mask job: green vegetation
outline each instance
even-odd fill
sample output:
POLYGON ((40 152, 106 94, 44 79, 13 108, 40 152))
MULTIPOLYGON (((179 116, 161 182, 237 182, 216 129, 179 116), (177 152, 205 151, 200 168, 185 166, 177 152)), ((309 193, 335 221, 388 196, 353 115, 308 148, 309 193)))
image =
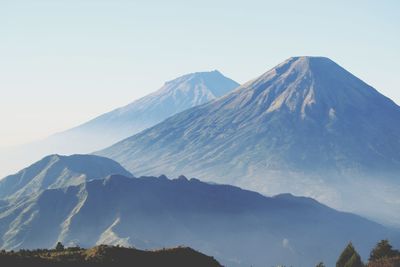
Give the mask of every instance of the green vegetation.
MULTIPOLYGON (((348 244, 341 254, 336 264, 336 267, 364 267, 362 266, 371 267, 400 267, 400 252, 393 249, 388 240, 380 240, 375 247, 371 252, 368 264, 364 265, 361 260, 360 256, 357 252, 352 243, 348 244)), ((321 267, 318 264, 317 267, 321 267)))
POLYGON ((363 267, 363 263, 362 263, 360 255, 357 252, 351 242, 350 242, 343 251, 338 260, 337 259, 336 267, 363 267))
POLYGON ((64 245, 60 242, 58 242, 55 249, 57 251, 63 251, 64 249, 64 245))
POLYGON ((369 263, 368 263, 367 267, 400 267, 400 253, 398 250, 394 250, 390 244, 388 240, 381 240, 370 253, 369 263))
POLYGON ((110 267, 114 266, 123 267, 140 267, 144 266, 149 267, 159 267, 164 266, 185 267, 189 266, 198 267, 222 267, 215 259, 188 248, 181 247, 154 251, 145 251, 132 248, 125 248, 117 246, 109 246, 103 245, 94 247, 90 249, 83 249, 78 247, 66 248, 59 242, 55 249, 49 250, 45 249, 12 251, 7 252, 3 250, 0 253, 0 266, 27 267, 31 266, 50 267, 110 267))
POLYGON ((369 261, 374 261, 379 260, 385 258, 389 258, 397 256, 400 256, 400 252, 396 250, 393 249, 388 240, 381 240, 371 252, 370 256, 369 261))
MULTIPOLYGON (((200 253, 190 248, 181 247, 175 248, 150 251, 145 251, 132 248, 126 248, 118 246, 113 246, 101 245, 89 249, 85 249, 78 247, 66 247, 59 241, 54 249, 21 250, 16 252, 4 250, 0 251, 0 266, 27 267, 33 266, 50 267, 110 267, 114 266, 123 267, 160 267, 164 266, 185 267, 222 267, 215 259, 200 253)), ((360 256, 351 242, 345 248, 337 260, 336 267, 400 267, 400 252, 392 248, 388 240, 381 240, 371 251, 369 260, 366 265, 363 264, 360 256)), ((324 262, 319 262, 315 267, 325 267, 324 262)))

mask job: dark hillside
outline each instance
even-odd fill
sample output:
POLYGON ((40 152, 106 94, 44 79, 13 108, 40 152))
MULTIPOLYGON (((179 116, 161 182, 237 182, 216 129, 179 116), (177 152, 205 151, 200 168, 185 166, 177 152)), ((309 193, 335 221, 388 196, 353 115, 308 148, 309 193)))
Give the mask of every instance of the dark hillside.
POLYGON ((12 252, 0 251, 0 266, 27 267, 31 266, 52 267, 65 267, 69 266, 80 267, 104 267, 108 266, 131 267, 142 267, 146 266, 151 267, 160 267, 164 266, 185 267, 189 266, 196 267, 220 267, 221 265, 213 258, 200 253, 190 248, 181 247, 154 251, 147 251, 121 247, 101 245, 90 249, 70 248, 59 250, 23 250, 16 252, 12 252))

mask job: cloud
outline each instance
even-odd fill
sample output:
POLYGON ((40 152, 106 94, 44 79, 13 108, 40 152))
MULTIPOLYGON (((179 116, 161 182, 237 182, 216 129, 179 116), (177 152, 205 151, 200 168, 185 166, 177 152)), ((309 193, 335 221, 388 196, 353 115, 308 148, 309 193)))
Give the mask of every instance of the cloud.
POLYGON ((287 238, 284 238, 282 241, 282 246, 285 248, 290 248, 289 241, 287 238))
POLYGON ((282 247, 283 247, 289 250, 290 252, 295 253, 295 251, 292 247, 289 241, 289 239, 285 238, 282 240, 282 247))

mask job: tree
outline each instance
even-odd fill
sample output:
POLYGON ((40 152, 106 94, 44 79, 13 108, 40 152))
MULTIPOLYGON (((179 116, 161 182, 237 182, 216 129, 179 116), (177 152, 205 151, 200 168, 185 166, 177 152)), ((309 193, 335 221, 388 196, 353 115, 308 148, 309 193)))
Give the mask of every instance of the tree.
POLYGON ((59 241, 56 245, 55 250, 58 251, 63 251, 64 249, 64 245, 60 242, 59 241))
POLYGON ((357 252, 351 242, 350 242, 343 251, 339 257, 339 258, 336 264, 336 267, 363 267, 363 263, 362 263, 360 255, 357 252))
POLYGON ((372 250, 370 254, 369 261, 375 261, 379 259, 386 258, 390 258, 400 254, 399 251, 393 249, 388 240, 380 240, 382 241, 378 242, 374 249, 372 250))
POLYGON ((354 253, 356 254, 353 254, 351 258, 349 259, 345 265, 345 267, 362 267, 364 266, 358 253, 354 253))
POLYGON ((323 262, 319 262, 316 266, 317 267, 325 267, 324 263, 323 262))

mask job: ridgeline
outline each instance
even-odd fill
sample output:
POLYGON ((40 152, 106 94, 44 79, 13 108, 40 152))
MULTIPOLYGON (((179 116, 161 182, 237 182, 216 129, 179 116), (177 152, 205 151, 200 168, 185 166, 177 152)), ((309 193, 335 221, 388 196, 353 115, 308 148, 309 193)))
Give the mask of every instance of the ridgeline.
POLYGON ((182 247, 150 251, 138 250, 138 249, 115 246, 100 245, 89 249, 85 249, 77 247, 65 248, 59 243, 55 249, 21 250, 17 252, 4 250, 0 252, 0 266, 27 267, 31 266, 52 267, 104 267, 108 266, 131 267, 137 266, 156 267, 168 266, 181 267, 222 267, 215 259, 200 253, 190 248, 182 247))

